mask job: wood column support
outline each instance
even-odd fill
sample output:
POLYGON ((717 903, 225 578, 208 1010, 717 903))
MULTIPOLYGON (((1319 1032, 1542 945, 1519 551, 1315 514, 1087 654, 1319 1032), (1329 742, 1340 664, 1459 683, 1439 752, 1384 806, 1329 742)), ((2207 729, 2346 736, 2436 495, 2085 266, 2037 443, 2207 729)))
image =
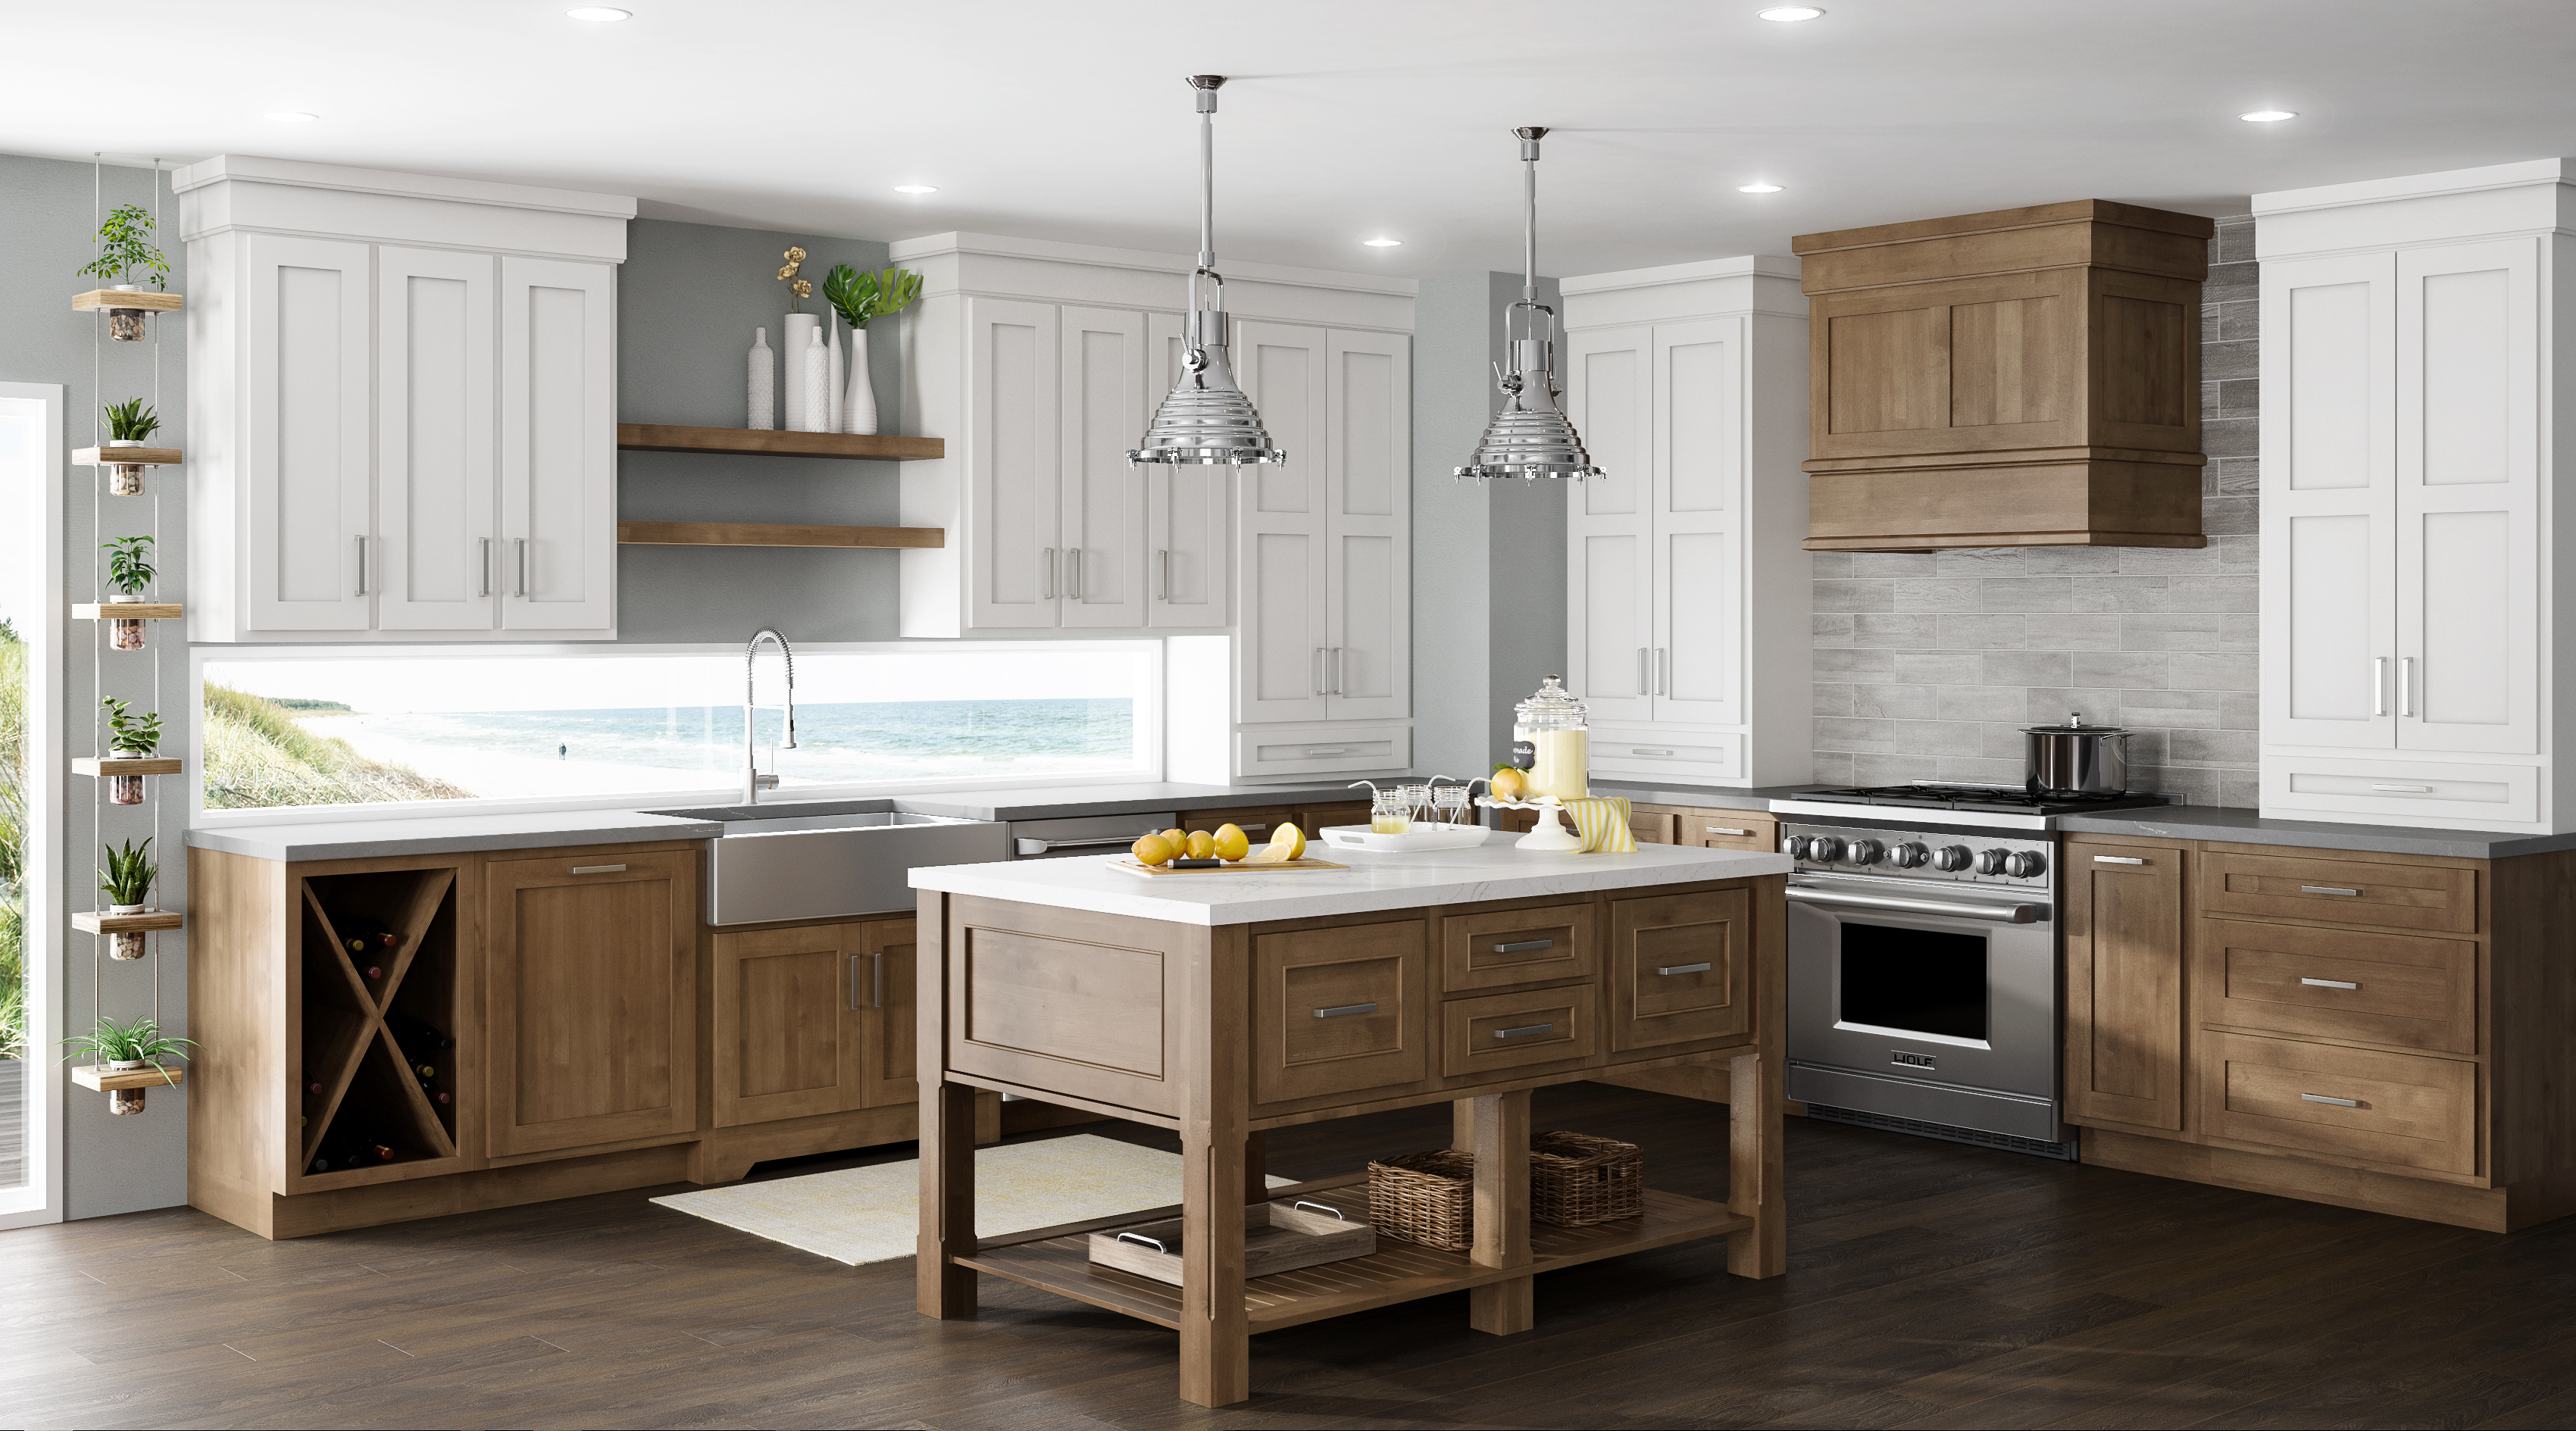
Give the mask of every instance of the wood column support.
POLYGON ((973 1318, 977 1309, 976 1273, 951 1259, 975 1253, 973 1154, 979 1089, 945 1082, 946 895, 924 890, 918 894, 915 977, 919 1101, 920 1233, 917 1260, 917 1311, 938 1319, 973 1318))
MULTIPOLYGON (((1531 1262, 1529 1177, 1530 1095, 1529 1089, 1462 1100, 1453 1105, 1468 1112, 1475 1158, 1472 1261, 1482 1266, 1503 1267, 1526 1266, 1531 1262)), ((1523 1276, 1470 1289, 1470 1326, 1491 1334, 1508 1336, 1534 1327, 1534 1276, 1523 1276)))
POLYGON ((1783 1160, 1786 940, 1781 914, 1786 910, 1785 876, 1769 876, 1760 881, 1753 941, 1752 993, 1758 1050, 1730 1059, 1730 1211, 1756 1220, 1754 1226, 1727 1235, 1729 1272, 1752 1279, 1782 1275, 1787 1269, 1785 1180, 1783 1160))
POLYGON ((1250 1042, 1248 1007, 1215 991, 1244 988, 1249 940, 1241 925, 1206 930, 1190 953, 1184 978, 1192 987, 1183 1006, 1210 1012, 1184 1031, 1181 1048, 1185 1094, 1182 1128, 1184 1168, 1179 1388, 1182 1400, 1212 1408, 1242 1402, 1250 1397, 1249 1331, 1244 1292, 1244 1200, 1262 1180, 1253 1156, 1257 1136, 1244 1127, 1249 1088, 1244 1054, 1250 1042))

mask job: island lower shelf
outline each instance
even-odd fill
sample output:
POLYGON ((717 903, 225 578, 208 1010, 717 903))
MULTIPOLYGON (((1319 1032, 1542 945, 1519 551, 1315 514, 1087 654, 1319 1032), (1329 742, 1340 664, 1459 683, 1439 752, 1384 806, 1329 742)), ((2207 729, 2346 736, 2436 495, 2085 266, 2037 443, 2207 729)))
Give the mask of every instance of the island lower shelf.
MULTIPOLYGON (((1383 1239, 1373 1254, 1248 1280, 1243 1284, 1247 1329, 1255 1334, 1750 1228, 1755 1219, 1732 1213, 1725 1204, 1649 1188, 1642 1217, 1580 1228, 1535 1224, 1530 1229, 1531 1262, 1512 1266, 1480 1266, 1466 1253, 1383 1239)), ((1181 1288, 1088 1262, 1086 1234, 1075 1233, 1022 1243, 994 1238, 960 1264, 1171 1329, 1179 1329, 1181 1288)), ((1353 1218, 1365 1218, 1369 1206, 1364 1174, 1343 1180, 1343 1187, 1300 1191, 1300 1196, 1338 1207, 1353 1218)))

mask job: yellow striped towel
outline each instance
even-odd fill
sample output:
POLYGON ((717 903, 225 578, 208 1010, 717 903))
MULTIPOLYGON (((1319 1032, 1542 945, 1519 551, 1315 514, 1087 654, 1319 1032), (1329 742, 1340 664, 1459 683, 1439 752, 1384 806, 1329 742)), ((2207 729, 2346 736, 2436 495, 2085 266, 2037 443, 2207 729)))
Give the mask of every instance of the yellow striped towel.
POLYGON ((1588 797, 1567 802, 1566 808, 1582 841, 1582 852, 1631 853, 1638 847, 1631 827, 1630 802, 1626 797, 1588 797))

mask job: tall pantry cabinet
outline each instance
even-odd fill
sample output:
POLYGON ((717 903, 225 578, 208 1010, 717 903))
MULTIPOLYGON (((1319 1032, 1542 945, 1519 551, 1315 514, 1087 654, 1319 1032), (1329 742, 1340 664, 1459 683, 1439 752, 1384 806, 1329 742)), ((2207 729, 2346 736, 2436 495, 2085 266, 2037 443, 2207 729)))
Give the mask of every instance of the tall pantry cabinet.
POLYGON ((603 639, 615 636, 615 273, 635 205, 631 198, 221 155, 175 173, 191 267, 190 639, 223 642, 603 639))
POLYGON ((2255 196, 2262 307, 2262 807, 2267 816, 2555 833, 2576 827, 2576 798, 2552 777, 2561 716, 2551 690, 2567 633, 2552 618, 2550 595, 2562 570, 2553 538, 2556 419, 2576 406, 2558 357, 2576 337, 2567 215, 2576 212, 2576 162, 2555 159, 2255 196))
POLYGON ((924 275, 924 297, 903 316, 905 430, 945 435, 949 456, 903 465, 900 521, 947 530, 946 546, 901 554, 900 629, 904 637, 1168 637, 1172 779, 1212 781, 1404 770, 1410 763, 1410 281, 1249 265, 1230 267, 1233 366, 1287 462, 1246 468, 1131 466, 1125 458, 1182 369, 1186 258, 974 234, 943 234, 894 244, 891 259, 924 275))
POLYGON ((1807 313, 1794 259, 1747 257, 1564 279, 1566 405, 1604 478, 1567 485, 1567 681, 1589 708, 1591 768, 1600 775, 1752 787, 1806 780, 1811 764, 1809 557, 1806 551, 1807 313))

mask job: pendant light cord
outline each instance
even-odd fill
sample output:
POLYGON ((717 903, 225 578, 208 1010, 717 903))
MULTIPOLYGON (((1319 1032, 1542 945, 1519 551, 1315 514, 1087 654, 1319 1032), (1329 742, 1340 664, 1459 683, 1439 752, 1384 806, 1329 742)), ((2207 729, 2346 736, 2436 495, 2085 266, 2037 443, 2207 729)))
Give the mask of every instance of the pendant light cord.
POLYGON ((1210 107, 1200 113, 1201 198, 1198 267, 1205 269, 1213 269, 1212 215, 1213 205, 1213 93, 1209 92, 1210 107))
POLYGON ((1531 140, 1525 144, 1525 223, 1523 304, 1536 305, 1535 275, 1536 263, 1536 193, 1537 141, 1531 140))

